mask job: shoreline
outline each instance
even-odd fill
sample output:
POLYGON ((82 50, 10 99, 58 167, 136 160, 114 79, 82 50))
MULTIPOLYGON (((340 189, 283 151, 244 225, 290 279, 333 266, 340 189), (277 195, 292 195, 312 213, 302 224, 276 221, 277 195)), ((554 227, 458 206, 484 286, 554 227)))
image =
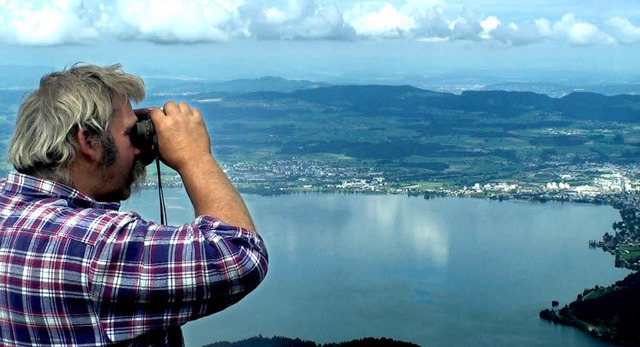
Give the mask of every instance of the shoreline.
MULTIPOLYGON (((406 195, 412 197, 422 197, 427 200, 432 198, 447 197, 475 198, 502 201, 514 200, 519 201, 528 201, 540 203, 552 202, 590 204, 611 206, 615 208, 637 202, 640 198, 640 193, 604 193, 593 195, 583 195, 571 194, 564 192, 560 193, 548 192, 519 192, 515 193, 493 192, 477 192, 471 191, 465 187, 455 189, 437 190, 428 189, 394 188, 383 190, 359 189, 346 189, 318 188, 308 189, 303 187, 293 186, 288 188, 254 187, 248 187, 242 182, 236 181, 232 183, 240 193, 262 196, 294 195, 299 194, 351 194, 374 195, 406 195)), ((183 188, 182 182, 177 180, 163 180, 162 185, 163 189, 172 188, 183 188)), ((159 188, 157 182, 149 179, 143 184, 142 189, 154 190, 159 188)))
POLYGON ((539 317, 552 323, 575 327, 587 333, 596 338, 625 346, 640 346, 640 333, 637 328, 640 323, 640 303, 637 299, 640 294, 640 273, 631 273, 626 278, 606 287, 596 286, 583 292, 577 296, 576 300, 560 309, 555 308, 540 310, 539 317))

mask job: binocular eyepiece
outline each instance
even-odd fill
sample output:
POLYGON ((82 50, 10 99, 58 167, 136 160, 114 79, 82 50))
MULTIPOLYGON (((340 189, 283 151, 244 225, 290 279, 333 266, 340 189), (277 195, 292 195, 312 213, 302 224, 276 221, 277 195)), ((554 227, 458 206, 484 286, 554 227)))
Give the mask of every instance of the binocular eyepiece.
POLYGON ((133 110, 138 120, 131 130, 130 135, 131 144, 140 149, 139 159, 146 165, 151 164, 158 155, 158 148, 157 137, 154 126, 150 118, 151 108, 141 108, 133 110))

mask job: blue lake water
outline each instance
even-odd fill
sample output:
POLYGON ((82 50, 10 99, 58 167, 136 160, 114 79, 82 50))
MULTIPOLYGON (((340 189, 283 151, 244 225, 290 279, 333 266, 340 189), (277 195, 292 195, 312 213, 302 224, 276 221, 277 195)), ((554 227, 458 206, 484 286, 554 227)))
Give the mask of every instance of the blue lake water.
MULTIPOLYGON (((218 314, 189 323, 184 328, 186 346, 200 346, 216 341, 234 341, 257 335, 298 337, 322 343, 343 341, 367 336, 392 338, 429 346, 611 346, 573 328, 555 325, 538 318, 539 310, 550 307, 552 299, 567 304, 586 288, 611 284, 625 277, 628 271, 614 268, 612 256, 601 251, 588 249, 588 240, 600 238, 620 216, 612 207, 581 204, 503 202, 466 198, 440 198, 428 200, 403 196, 308 194, 267 197, 248 195, 245 199, 270 252, 270 270, 264 282, 243 301, 218 314)), ((182 189, 166 190, 169 221, 173 225, 189 221, 194 214, 182 189)), ((123 209, 135 209, 147 218, 158 220, 157 192, 143 191, 124 204, 123 209)))

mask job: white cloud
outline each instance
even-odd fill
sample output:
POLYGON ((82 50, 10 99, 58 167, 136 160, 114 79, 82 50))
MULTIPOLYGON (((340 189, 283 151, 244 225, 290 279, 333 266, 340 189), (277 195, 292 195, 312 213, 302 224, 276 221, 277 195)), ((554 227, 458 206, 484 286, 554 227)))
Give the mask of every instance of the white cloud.
POLYGON ((573 45, 584 45, 608 43, 612 42, 612 38, 599 29, 596 25, 576 18, 574 14, 568 13, 563 16, 559 21, 552 23, 545 19, 538 19, 535 23, 540 37, 562 42, 566 42, 573 45))
POLYGON ((623 44, 633 44, 640 43, 640 27, 633 25, 627 18, 621 17, 613 17, 605 22, 607 30, 611 36, 615 37, 617 41, 623 44))
POLYGON ((335 4, 320 4, 313 0, 289 0, 286 8, 269 7, 265 6, 263 1, 252 1, 241 7, 242 20, 247 23, 247 36, 263 39, 318 39, 347 40, 355 38, 355 31, 349 24, 345 22, 342 14, 335 4))
POLYGON ((14 44, 39 45, 54 45, 87 43, 99 39, 99 31, 96 27, 102 24, 102 15, 98 9, 86 9, 81 0, 56 0, 36 2, 29 2, 13 0, 0 1, 0 40, 14 44))
POLYGON ((452 38, 458 40, 464 40, 477 41, 481 39, 481 35, 483 32, 483 28, 481 24, 481 20, 477 16, 476 14, 463 8, 461 15, 451 23, 450 28, 452 32, 452 38))
POLYGON ((414 18, 416 25, 412 32, 414 36, 421 39, 432 40, 440 40, 449 38, 451 31, 449 27, 451 22, 445 17, 444 13, 445 5, 444 1, 416 1, 409 0, 406 5, 401 8, 403 12, 414 18))
MULTIPOLYGON (((139 40, 166 44, 175 43, 220 42, 250 38, 265 40, 350 40, 374 38, 431 41, 447 41, 460 40, 473 42, 496 41, 506 45, 525 45, 543 41, 550 41, 572 45, 640 44, 640 27, 621 13, 599 22, 589 19, 579 18, 571 12, 555 19, 539 16, 523 20, 522 13, 518 12, 519 22, 507 17, 506 3, 501 4, 499 15, 489 2, 472 2, 473 9, 450 5, 463 3, 457 0, 359 0, 342 1, 332 0, 145 0, 42 0, 38 1, 0 0, 0 43, 20 45, 45 45, 92 44, 105 38, 114 38, 122 40, 139 40)), ((560 4, 554 7, 556 13, 560 4)))
POLYGON ((111 10, 112 20, 109 31, 119 37, 126 39, 146 40, 163 43, 186 42, 208 42, 225 41, 239 30, 240 26, 238 20, 237 1, 207 1, 185 0, 181 1, 165 0, 118 0, 111 10))
POLYGON ((564 15, 561 19, 555 22, 542 18, 526 22, 520 25, 512 22, 507 26, 502 25, 497 19, 486 20, 483 26, 485 30, 483 37, 496 40, 511 45, 524 45, 542 41, 551 41, 565 43, 571 45, 584 46, 591 45, 610 44, 615 42, 615 38, 603 31, 595 24, 578 19, 572 12, 564 15))
POLYGON ((529 22, 519 25, 513 22, 506 26, 499 23, 494 29, 484 28, 487 32, 487 36, 491 39, 501 42, 508 45, 519 46, 530 44, 544 40, 548 35, 542 33, 539 29, 540 28, 537 22, 529 22))
POLYGON ((368 4, 356 4, 350 11, 347 16, 351 24, 359 35, 369 37, 383 37, 388 38, 401 37, 412 30, 416 27, 415 19, 410 16, 400 13, 392 4, 385 4, 378 9, 372 9, 368 4))
POLYGON ((500 21, 497 17, 493 16, 489 16, 484 20, 480 22, 481 27, 482 27, 484 32, 486 33, 496 29, 497 27, 501 25, 500 21))
POLYGON ((580 20, 576 19, 572 13, 568 13, 563 16, 561 20, 553 24, 551 28, 551 37, 562 40, 575 45, 587 45, 605 43, 611 42, 611 38, 599 29, 596 25, 580 20))

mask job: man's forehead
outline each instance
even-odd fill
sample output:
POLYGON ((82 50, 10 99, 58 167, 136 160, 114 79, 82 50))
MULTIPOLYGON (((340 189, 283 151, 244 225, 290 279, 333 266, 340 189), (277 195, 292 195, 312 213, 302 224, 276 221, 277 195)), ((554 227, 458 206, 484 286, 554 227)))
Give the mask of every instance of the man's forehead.
POLYGON ((118 94, 117 94, 112 97, 112 103, 114 110, 118 110, 130 105, 130 101, 122 95, 118 94))
POLYGON ((113 111, 110 123, 119 122, 126 126, 130 126, 135 123, 137 119, 135 115, 132 110, 130 101, 126 98, 120 95, 113 98, 113 111))

